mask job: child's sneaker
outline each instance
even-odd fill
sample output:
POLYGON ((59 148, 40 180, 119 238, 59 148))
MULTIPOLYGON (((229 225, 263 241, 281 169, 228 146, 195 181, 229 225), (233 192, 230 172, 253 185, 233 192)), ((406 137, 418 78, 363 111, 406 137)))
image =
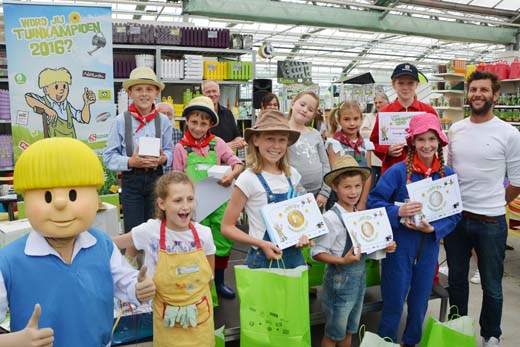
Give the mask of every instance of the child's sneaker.
POLYGON ((474 284, 480 284, 481 282, 480 274, 478 269, 477 269, 472 277, 471 276, 470 282, 474 284))
POLYGON ((500 345, 500 340, 494 337, 491 337, 486 341, 484 337, 483 340, 483 347, 499 347, 500 345))

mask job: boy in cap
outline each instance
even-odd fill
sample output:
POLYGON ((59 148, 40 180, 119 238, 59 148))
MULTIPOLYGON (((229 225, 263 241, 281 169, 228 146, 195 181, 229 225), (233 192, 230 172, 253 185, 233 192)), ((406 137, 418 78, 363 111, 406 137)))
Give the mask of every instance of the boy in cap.
MULTIPOLYGON (((326 318, 325 330, 320 347, 333 347, 337 345, 351 347, 352 334, 358 331, 365 291, 366 272, 365 265, 365 255, 360 254, 359 249, 355 252, 356 245, 352 242, 342 218, 342 214, 356 212, 356 205, 362 194, 364 183, 370 175, 371 170, 367 167, 360 167, 356 160, 350 155, 346 155, 339 158, 334 164, 333 170, 324 176, 324 182, 335 191, 339 200, 323 216, 330 233, 321 236, 315 240, 315 244, 311 249, 311 254, 315 260, 327 263, 323 284, 323 294, 321 298, 321 302, 326 318)), ((393 241, 385 250, 389 252, 394 252, 397 244, 393 241)))
MULTIPOLYGON (((429 105, 417 100, 416 92, 419 82, 419 73, 417 69, 413 64, 408 63, 404 63, 396 66, 391 76, 392 81, 392 85, 397 95, 395 101, 382 108, 379 112, 425 112, 437 115, 436 111, 429 105)), ((403 161, 406 157, 407 149, 406 144, 382 145, 379 144, 379 124, 377 115, 370 139, 374 144, 375 148, 374 152, 382 161, 381 175, 389 168, 396 163, 403 161)))
MULTIPOLYGON (((233 169, 219 180, 218 184, 228 187, 243 170, 242 161, 237 157, 221 138, 212 134, 209 129, 219 124, 219 118, 213 109, 213 104, 210 98, 203 95, 192 100, 182 113, 186 120, 186 129, 183 137, 175 147, 174 151, 173 170, 186 172, 195 183, 208 177, 208 169, 214 165, 230 165, 233 169)), ((224 284, 224 272, 227 267, 230 253, 233 242, 221 235, 221 224, 223 215, 227 205, 227 201, 200 222, 200 223, 211 228, 216 247, 215 262, 215 286, 218 293, 225 298, 234 298, 236 294, 232 289, 224 284)))
MULTIPOLYGON (((138 67, 131 71, 129 79, 122 83, 132 101, 127 111, 117 116, 111 127, 106 146, 103 153, 105 165, 112 171, 122 171, 122 189, 121 198, 123 207, 124 225, 124 232, 128 232, 134 227, 153 217, 155 202, 154 190, 156 181, 163 173, 163 167, 171 166, 173 149, 172 142, 172 126, 167 116, 158 112, 154 103, 165 86, 158 79, 155 73, 149 67, 138 67), (155 137, 161 139, 160 157, 142 156, 138 154, 138 145, 140 137, 155 137)), ((135 251, 126 249, 129 255, 134 257, 135 251)))

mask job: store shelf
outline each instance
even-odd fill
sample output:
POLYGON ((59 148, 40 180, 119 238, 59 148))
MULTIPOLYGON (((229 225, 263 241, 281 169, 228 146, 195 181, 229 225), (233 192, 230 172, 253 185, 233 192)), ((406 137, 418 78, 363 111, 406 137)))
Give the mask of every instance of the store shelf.
POLYGON ((463 79, 465 78, 465 74, 457 73, 439 73, 435 74, 431 74, 433 75, 431 76, 438 77, 445 79, 463 79))
POLYGON ((13 171, 14 169, 14 167, 0 167, 0 172, 4 172, 13 171))
POLYGON ((152 51, 159 50, 163 52, 187 52, 195 54, 206 55, 229 56, 234 56, 234 57, 246 54, 251 54, 252 50, 235 49, 227 48, 220 48, 198 47, 177 46, 157 45, 152 44, 148 45, 115 44, 114 43, 113 48, 117 50, 145 50, 152 51))
MULTIPOLYGON (((199 85, 204 81, 202 80, 177 80, 179 79, 171 80, 161 79, 161 83, 162 82, 166 84, 180 84, 199 85)), ((218 84, 221 85, 238 85, 248 83, 248 81, 236 80, 217 80, 218 84)), ((128 79, 126 78, 114 78, 114 82, 117 83, 122 83, 128 79)))
POLYGON ((4 123, 5 124, 10 124, 11 122, 11 120, 9 119, 0 119, 0 124, 4 123))
POLYGON ((460 95, 464 95, 464 91, 460 90, 432 90, 432 94, 434 93, 445 94, 460 95))
POLYGON ((518 79, 508 79, 500 80, 501 83, 515 83, 520 82, 520 78, 516 78, 518 79))
POLYGON ((465 109, 462 107, 458 107, 440 106, 432 106, 437 110, 454 111, 462 111, 465 109))
POLYGON ((0 77, 0 82, 8 82, 8 78, 6 77, 0 77))
MULTIPOLYGON (((520 109, 520 105, 494 105, 494 109, 520 109)), ((469 108, 469 105, 465 104, 464 107, 465 108, 469 108)))

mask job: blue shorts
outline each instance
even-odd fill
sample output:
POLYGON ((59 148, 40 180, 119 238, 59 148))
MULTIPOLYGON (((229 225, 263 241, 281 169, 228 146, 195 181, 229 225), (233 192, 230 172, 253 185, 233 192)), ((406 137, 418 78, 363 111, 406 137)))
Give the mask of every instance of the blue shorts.
POLYGON ((271 260, 267 258, 261 248, 253 249, 255 248, 250 248, 246 257, 245 264, 250 268, 282 268, 291 269, 306 264, 302 253, 301 249, 293 246, 283 250, 282 255, 282 260, 271 260))
POLYGON ((359 326, 365 292, 366 274, 365 269, 352 271, 346 271, 342 267, 327 265, 324 277, 323 288, 321 299, 321 305, 326 317, 325 330, 325 336, 336 341, 340 341, 344 339, 347 333, 352 334, 357 333, 359 326))

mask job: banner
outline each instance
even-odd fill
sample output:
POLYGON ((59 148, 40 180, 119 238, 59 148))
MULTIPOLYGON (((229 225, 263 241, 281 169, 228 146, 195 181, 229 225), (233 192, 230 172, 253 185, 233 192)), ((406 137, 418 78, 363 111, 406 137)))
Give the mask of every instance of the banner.
POLYGON ((9 3, 3 2, 7 54, 14 158, 17 159, 23 150, 36 141, 48 137, 74 137, 86 143, 100 154, 105 145, 111 121, 115 116, 115 107, 113 97, 113 73, 111 7, 73 6, 43 4, 9 3))

